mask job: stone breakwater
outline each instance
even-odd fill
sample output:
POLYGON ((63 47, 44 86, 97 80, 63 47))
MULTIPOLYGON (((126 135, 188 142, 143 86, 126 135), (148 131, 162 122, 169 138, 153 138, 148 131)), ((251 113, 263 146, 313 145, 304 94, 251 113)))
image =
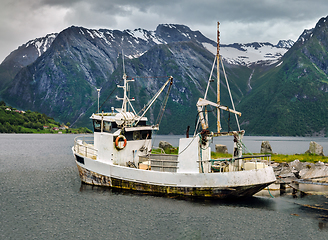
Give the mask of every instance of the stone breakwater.
POLYGON ((272 162, 271 165, 273 168, 277 179, 276 183, 280 183, 287 182, 285 183, 295 182, 303 180, 320 183, 328 183, 328 164, 320 162, 315 163, 305 162, 300 162, 299 160, 295 160, 288 163, 278 163, 272 162))
MULTIPOLYGON (((316 163, 306 162, 301 162, 297 159, 292 162, 286 163, 272 163, 273 168, 277 179, 277 183, 288 182, 295 182, 306 181, 314 183, 328 183, 328 164, 320 161, 316 163)), ((318 155, 320 156, 324 156, 323 147, 319 144, 313 141, 311 141, 309 145, 309 149, 305 153, 318 155)), ((261 149, 262 152, 263 145, 272 150, 271 145, 267 142, 262 142, 261 149)))
MULTIPOLYGON (((272 161, 271 164, 274 170, 277 179, 276 183, 288 183, 304 181, 315 183, 324 183, 328 185, 328 163, 319 162, 315 163, 307 162, 301 162, 297 159, 291 162, 278 163, 272 161)), ((321 156, 324 156, 323 147, 317 143, 312 140, 309 145, 309 149, 305 153, 313 154, 321 156)), ((263 141, 261 145, 261 154, 273 154, 272 147, 268 141, 263 141)), ((228 153, 228 150, 226 146, 221 144, 216 144, 215 147, 216 152, 224 153, 228 153)), ((173 148, 171 144, 165 141, 161 141, 159 144, 159 148, 166 150, 173 148)))
MULTIPOLYGON (((328 183, 328 164, 320 162, 315 163, 305 162, 301 162, 297 159, 292 162, 286 163, 280 163, 272 162, 271 165, 273 168, 277 179, 276 183, 288 183, 304 181, 315 183, 328 183)), ((309 149, 305 153, 317 155, 324 156, 323 147, 319 144, 313 141, 311 141, 309 145, 309 149)), ((261 154, 273 154, 272 147, 268 141, 263 141, 261 145, 261 154)), ((218 144, 216 146, 216 152, 227 153, 226 146, 218 144)))

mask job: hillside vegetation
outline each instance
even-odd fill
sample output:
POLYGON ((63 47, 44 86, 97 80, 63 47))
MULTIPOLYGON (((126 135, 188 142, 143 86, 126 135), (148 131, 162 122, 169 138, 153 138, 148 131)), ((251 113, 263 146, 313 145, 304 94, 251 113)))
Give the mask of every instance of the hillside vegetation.
POLYGON ((68 123, 65 125, 60 123, 56 121, 52 118, 47 116, 47 115, 36 112, 29 111, 21 111, 6 105, 5 101, 0 101, 0 133, 89 133, 93 132, 86 128, 80 128, 74 129, 67 127, 68 123))
POLYGON ((248 134, 257 135, 301 136, 328 136, 328 67, 328 29, 327 18, 321 19, 313 30, 305 32, 288 52, 281 58, 280 62, 266 72, 258 75, 256 79, 251 83, 253 88, 249 95, 239 104, 238 109, 244 113, 241 118, 242 126, 248 134))

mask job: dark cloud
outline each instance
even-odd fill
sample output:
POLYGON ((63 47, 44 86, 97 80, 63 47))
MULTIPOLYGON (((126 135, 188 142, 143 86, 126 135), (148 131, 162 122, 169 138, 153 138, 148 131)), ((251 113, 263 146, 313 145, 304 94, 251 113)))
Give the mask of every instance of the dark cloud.
POLYGON ((305 28, 312 28, 321 17, 328 15, 328 2, 324 0, 272 0, 169 0, 162 1, 142 0, 29 0, 1 0, 0 19, 0 29, 1 33, 0 44, 0 61, 17 47, 31 39, 43 36, 52 32, 59 32, 65 28, 74 25, 90 28, 127 29, 142 28, 155 31, 156 26, 161 23, 177 23, 187 25, 193 30, 199 30, 205 35, 213 39, 216 39, 216 22, 221 21, 221 39, 223 43, 265 41, 275 43, 281 39, 291 39, 296 40, 305 28))

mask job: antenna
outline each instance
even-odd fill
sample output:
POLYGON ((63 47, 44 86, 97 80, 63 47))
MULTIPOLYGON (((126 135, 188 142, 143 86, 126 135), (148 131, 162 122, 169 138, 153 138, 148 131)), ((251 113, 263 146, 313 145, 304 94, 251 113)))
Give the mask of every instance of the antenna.
POLYGON ((124 57, 123 48, 122 50, 122 54, 123 70, 123 75, 124 83, 123 87, 124 93, 122 107, 123 112, 126 112, 127 108, 127 84, 128 86, 127 81, 127 76, 125 72, 125 68, 124 57))
POLYGON ((123 88, 123 98, 116 97, 118 101, 119 100, 122 100, 122 110, 120 110, 124 113, 127 112, 128 108, 127 110, 128 103, 130 105, 133 111, 134 112, 135 112, 132 106, 130 101, 134 101, 134 97, 133 99, 129 99, 127 92, 129 91, 128 81, 129 82, 135 81, 133 80, 135 79, 128 80, 125 71, 124 56, 123 51, 122 49, 122 53, 123 71, 123 79, 124 81, 123 86, 116 85, 118 86, 116 87, 123 88))
POLYGON ((123 48, 122 50, 122 54, 123 68, 123 75, 125 75, 125 68, 124 59, 123 48))
POLYGON ((99 90, 97 87, 98 97, 98 114, 99 112, 99 102, 101 87, 99 90))

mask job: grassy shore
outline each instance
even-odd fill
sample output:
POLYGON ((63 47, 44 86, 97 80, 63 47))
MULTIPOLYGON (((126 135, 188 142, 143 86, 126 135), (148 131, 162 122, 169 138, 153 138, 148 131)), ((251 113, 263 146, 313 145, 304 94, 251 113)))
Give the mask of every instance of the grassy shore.
MULTIPOLYGON (((271 154, 271 161, 278 162, 278 163, 287 162, 291 162, 298 159, 301 162, 310 162, 315 163, 319 161, 321 162, 328 163, 328 157, 326 156, 322 156, 311 154, 294 154, 290 155, 282 154, 271 154)), ((212 152, 212 157, 213 159, 222 158, 231 158, 232 155, 230 154, 224 154, 220 153, 212 152)), ((262 155, 260 154, 253 154, 256 155, 262 155)))
MULTIPOLYGON (((285 162, 291 162, 298 159, 299 161, 304 162, 310 162, 315 163, 319 161, 321 162, 328 163, 328 157, 326 156, 322 156, 311 154, 295 154, 291 155, 281 154, 271 154, 271 161, 280 163, 285 162)), ((233 156, 230 154, 226 154, 214 152, 212 152, 211 155, 212 159, 225 158, 230 158, 233 156)), ((178 154, 178 148, 172 148, 165 151, 166 154, 178 154)), ((158 154, 162 153, 160 149, 154 149, 153 148, 152 153, 158 154)), ((260 154, 253 154, 256 155, 262 155, 260 154)))

